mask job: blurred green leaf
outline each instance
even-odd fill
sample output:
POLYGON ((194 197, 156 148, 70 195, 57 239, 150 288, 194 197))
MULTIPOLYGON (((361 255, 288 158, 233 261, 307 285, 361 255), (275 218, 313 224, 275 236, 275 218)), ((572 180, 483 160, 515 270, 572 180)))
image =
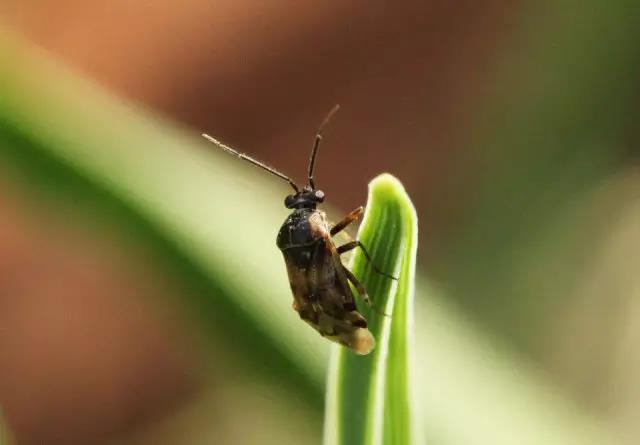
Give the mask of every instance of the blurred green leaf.
POLYGON ((0 412, 0 445, 11 445, 12 441, 10 440, 10 436, 4 424, 4 422, 2 418, 1 411, 0 412))
POLYGON ((137 248, 148 249, 160 272, 176 278, 188 291, 179 303, 201 321, 201 326, 215 336, 223 335, 234 339, 234 345, 246 366, 258 362, 263 363, 256 374, 268 375, 294 388, 319 410, 321 406, 328 346, 291 311, 291 296, 281 255, 275 246, 275 236, 287 213, 281 199, 289 190, 267 175, 251 176, 252 168, 214 148, 199 136, 199 131, 179 129, 169 122, 147 117, 143 110, 116 100, 85 79, 79 78, 35 48, 15 40, 10 35, 0 33, 0 153, 4 167, 13 168, 15 175, 40 203, 51 201, 68 213, 70 220, 80 224, 114 228, 126 234, 137 248))
POLYGON ((617 445, 625 443, 614 435, 605 420, 597 417, 578 402, 567 397, 563 386, 550 381, 544 372, 521 356, 515 356, 509 349, 508 340, 492 338, 477 328, 453 302, 432 285, 419 278, 417 282, 416 317, 415 335, 419 353, 416 362, 415 395, 425 413, 422 429, 429 445, 514 445, 617 445))
POLYGON ((571 221, 572 233, 560 241, 555 234, 577 202, 629 163, 635 149, 639 86, 636 74, 640 68, 640 47, 638 40, 640 9, 635 1, 619 0, 610 2, 565 0, 522 3, 519 25, 506 37, 482 99, 474 113, 474 124, 464 148, 472 162, 461 186, 468 201, 449 228, 450 246, 433 264, 451 296, 498 332, 505 334, 518 347, 538 352, 554 341, 550 336, 557 332, 549 327, 568 305, 567 297, 583 274, 585 261, 594 254, 587 250, 598 229, 586 221, 571 221))
POLYGON ((338 345, 333 346, 325 411, 325 445, 354 444, 414 444, 416 431, 414 424, 417 419, 414 400, 415 389, 412 385, 413 306, 417 239, 417 218, 412 204, 400 182, 391 175, 385 174, 374 179, 369 186, 369 196, 365 214, 358 237, 369 250, 374 264, 385 271, 399 271, 398 283, 376 273, 361 252, 357 252, 352 259, 352 270, 366 288, 377 310, 361 306, 361 310, 369 322, 369 328, 377 342, 376 348, 368 356, 357 356, 347 349, 338 345), (384 317, 377 311, 382 311, 391 317, 384 317))

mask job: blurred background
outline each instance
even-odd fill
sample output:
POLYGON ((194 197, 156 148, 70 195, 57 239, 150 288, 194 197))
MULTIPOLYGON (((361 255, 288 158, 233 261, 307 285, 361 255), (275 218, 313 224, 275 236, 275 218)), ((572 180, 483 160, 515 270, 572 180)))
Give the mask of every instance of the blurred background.
POLYGON ((0 6, 0 410, 7 436, 16 444, 90 444, 321 443, 324 373, 328 348, 291 310, 285 270, 273 241, 286 212, 281 202, 288 190, 285 184, 229 157, 198 138, 203 130, 302 181, 316 128, 334 103, 343 106, 328 130, 320 154, 316 180, 327 196, 334 219, 366 201, 366 182, 386 170, 402 180, 418 210, 420 225, 416 327, 417 377, 427 439, 430 444, 638 443, 640 404, 640 229, 640 175, 637 150, 640 89, 640 9, 633 1, 371 1, 262 1, 104 2, 4 0, 0 6))

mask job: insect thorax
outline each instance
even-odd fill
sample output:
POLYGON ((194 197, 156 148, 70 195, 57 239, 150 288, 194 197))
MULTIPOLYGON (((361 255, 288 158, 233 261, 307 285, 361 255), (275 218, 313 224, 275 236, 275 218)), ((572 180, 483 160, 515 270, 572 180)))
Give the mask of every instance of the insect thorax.
POLYGON ((277 237, 276 243, 279 249, 284 251, 288 249, 313 245, 317 241, 324 238, 325 233, 327 233, 327 225, 325 219, 324 212, 314 209, 304 209, 295 209, 287 218, 281 227, 277 237))

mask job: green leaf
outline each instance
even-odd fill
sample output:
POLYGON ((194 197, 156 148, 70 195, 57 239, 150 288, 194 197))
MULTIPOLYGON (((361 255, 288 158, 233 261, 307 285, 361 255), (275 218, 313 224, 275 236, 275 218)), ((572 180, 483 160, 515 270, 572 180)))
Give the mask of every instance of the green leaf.
POLYGON ((369 327, 377 342, 376 348, 368 356, 357 356, 349 350, 337 345, 333 347, 329 375, 325 421, 325 445, 394 444, 416 444, 416 416, 412 385, 413 313, 415 262, 417 247, 417 218, 412 204, 400 182, 390 174, 382 174, 370 183, 367 208, 358 237, 372 254, 372 260, 380 269, 391 272, 399 278, 397 282, 376 273, 360 251, 355 254, 352 261, 352 271, 365 286, 373 302, 373 309, 362 306, 361 310, 369 322, 369 327))

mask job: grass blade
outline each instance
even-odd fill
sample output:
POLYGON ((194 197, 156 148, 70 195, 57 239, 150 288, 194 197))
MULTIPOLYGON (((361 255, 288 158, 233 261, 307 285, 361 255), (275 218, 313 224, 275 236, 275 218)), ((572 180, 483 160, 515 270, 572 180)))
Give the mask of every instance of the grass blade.
POLYGON ((328 387, 325 421, 325 445, 350 444, 410 444, 416 441, 414 424, 415 416, 411 385, 411 365, 413 302, 417 241, 417 221, 414 208, 400 182, 391 175, 383 174, 370 182, 367 209, 358 237, 371 253, 373 260, 378 267, 399 277, 398 283, 375 273, 361 252, 355 253, 352 263, 352 271, 365 285, 377 309, 361 308, 369 323, 369 328, 378 342, 374 351, 368 356, 357 356, 341 346, 335 346, 332 353, 328 387), (383 312, 391 316, 383 316, 377 312, 383 312))

